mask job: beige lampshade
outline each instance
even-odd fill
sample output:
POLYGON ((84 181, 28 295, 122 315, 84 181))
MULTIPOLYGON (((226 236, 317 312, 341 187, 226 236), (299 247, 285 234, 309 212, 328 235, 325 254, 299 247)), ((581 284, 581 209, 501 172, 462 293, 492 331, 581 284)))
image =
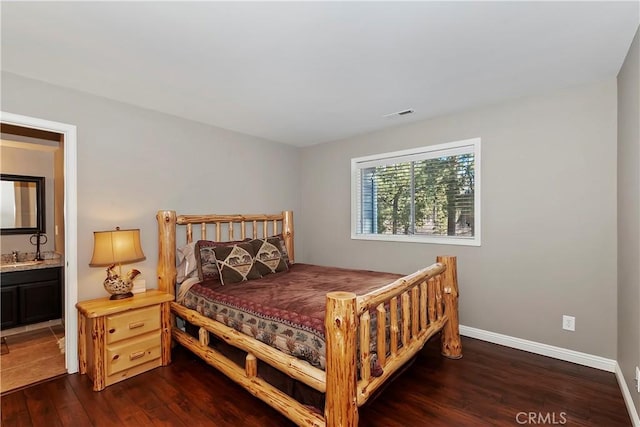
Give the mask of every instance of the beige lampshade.
POLYGON ((144 260, 146 258, 142 250, 140 240, 140 229, 121 230, 117 229, 112 231, 104 231, 94 232, 94 244, 93 255, 89 266, 104 266, 114 264, 130 263, 144 260))

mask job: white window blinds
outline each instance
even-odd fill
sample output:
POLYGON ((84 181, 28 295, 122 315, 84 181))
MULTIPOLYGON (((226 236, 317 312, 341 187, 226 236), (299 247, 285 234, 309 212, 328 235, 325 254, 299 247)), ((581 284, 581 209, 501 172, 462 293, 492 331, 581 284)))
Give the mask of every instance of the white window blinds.
POLYGON ((475 245, 479 245, 479 176, 480 138, 446 144, 352 159, 352 237, 382 240, 402 240, 475 245))

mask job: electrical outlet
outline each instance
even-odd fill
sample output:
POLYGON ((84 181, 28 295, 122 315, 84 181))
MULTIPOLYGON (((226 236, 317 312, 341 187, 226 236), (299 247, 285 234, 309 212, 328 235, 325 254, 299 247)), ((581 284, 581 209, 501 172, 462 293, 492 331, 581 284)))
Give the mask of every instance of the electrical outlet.
POLYGON ((635 373, 636 389, 639 394, 640 392, 640 369, 637 365, 635 369, 635 373))
POLYGON ((575 317, 573 316, 563 315, 562 324, 562 328, 565 330, 571 331, 575 331, 575 317))

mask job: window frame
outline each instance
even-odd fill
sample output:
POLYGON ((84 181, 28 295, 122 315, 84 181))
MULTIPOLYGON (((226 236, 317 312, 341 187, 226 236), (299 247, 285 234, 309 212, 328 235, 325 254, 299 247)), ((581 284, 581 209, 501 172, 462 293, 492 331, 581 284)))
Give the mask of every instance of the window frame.
POLYGON ((481 137, 409 149, 366 156, 351 159, 351 239, 358 240, 388 241, 422 243, 473 246, 481 246, 481 137), (431 159, 452 153, 456 154, 473 153, 474 157, 474 237, 410 235, 362 233, 357 233, 358 225, 358 207, 360 203, 360 197, 359 174, 363 163, 370 167, 383 164, 397 157, 397 163, 404 161, 410 161, 418 156, 427 154, 431 159))

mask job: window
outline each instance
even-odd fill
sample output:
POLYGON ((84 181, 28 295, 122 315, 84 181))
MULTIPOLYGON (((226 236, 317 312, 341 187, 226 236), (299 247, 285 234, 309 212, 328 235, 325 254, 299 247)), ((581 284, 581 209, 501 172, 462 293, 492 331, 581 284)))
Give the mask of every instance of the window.
POLYGON ((353 239, 387 240, 480 246, 480 137, 456 142, 352 159, 351 163, 352 179, 352 216, 351 233, 353 239))

